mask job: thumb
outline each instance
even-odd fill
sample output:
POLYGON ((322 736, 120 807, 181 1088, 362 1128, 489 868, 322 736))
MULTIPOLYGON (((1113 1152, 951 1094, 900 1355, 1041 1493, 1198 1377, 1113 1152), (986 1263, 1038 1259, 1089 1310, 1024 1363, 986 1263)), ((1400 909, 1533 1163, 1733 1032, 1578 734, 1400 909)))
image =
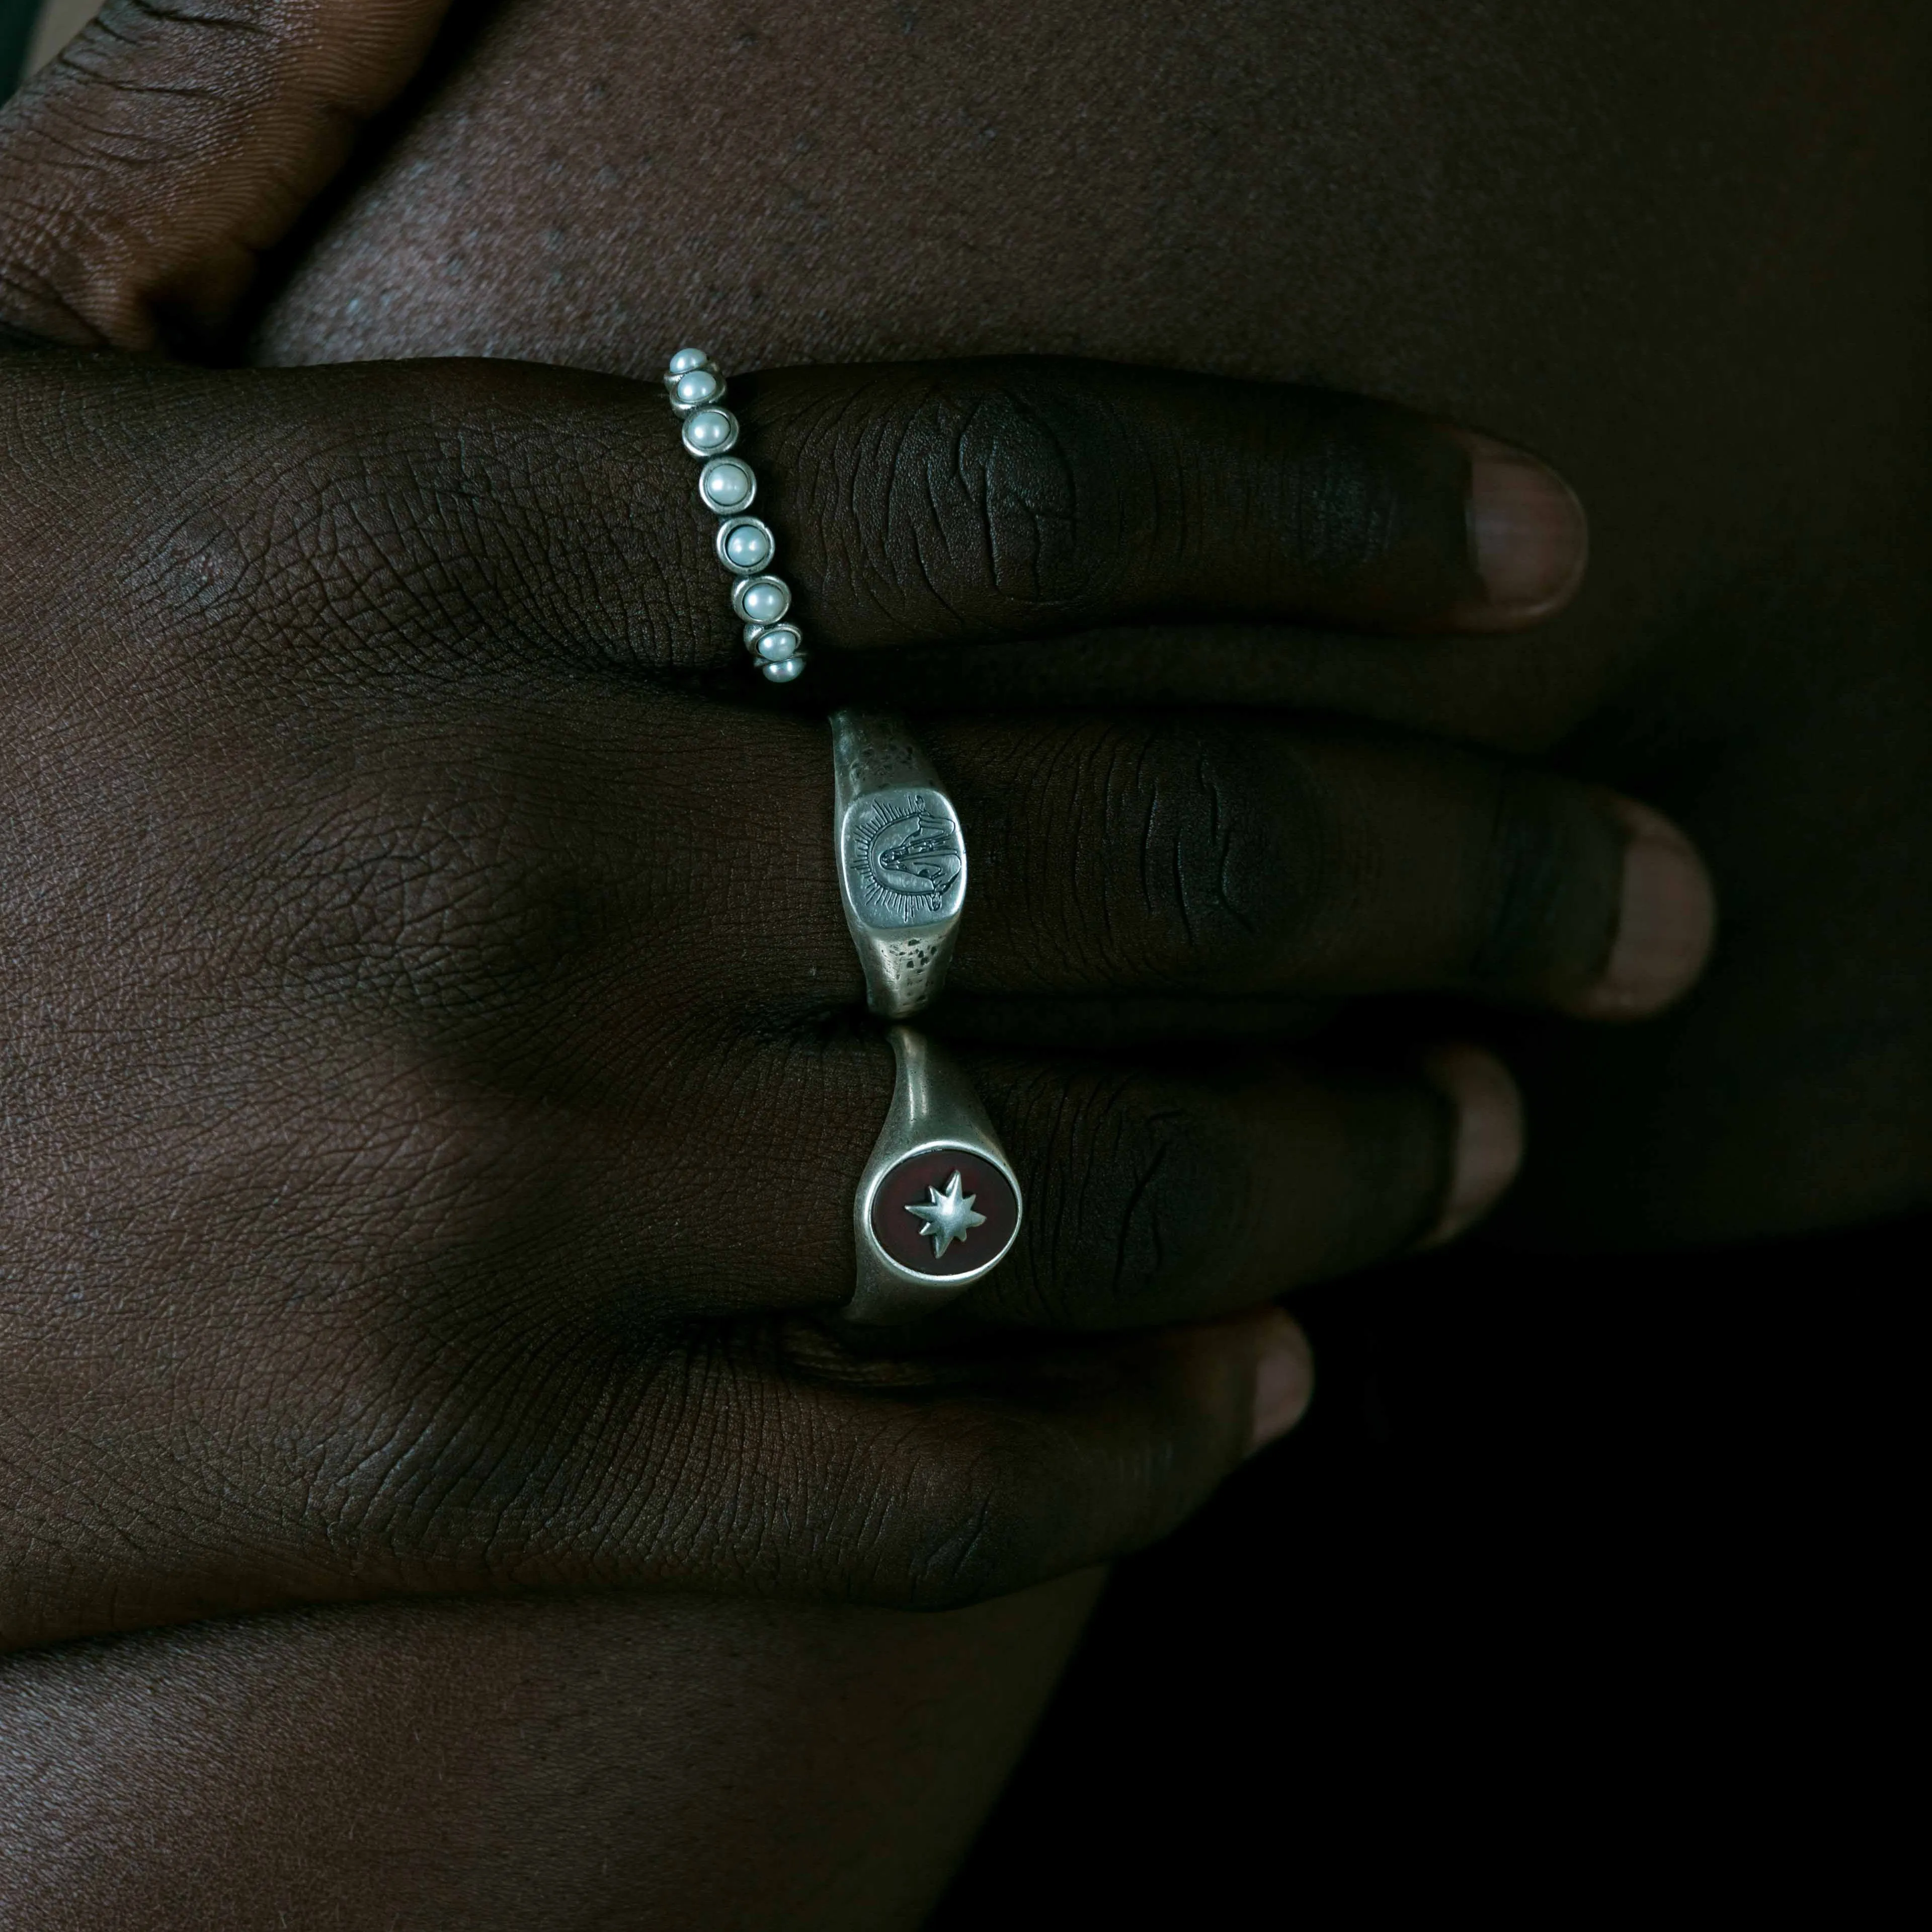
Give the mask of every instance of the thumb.
POLYGON ((74 346, 147 350, 174 336, 204 341, 219 332, 252 280, 260 254, 280 238, 346 158, 359 125, 394 99, 427 53, 449 0, 109 0, 98 17, 0 113, 0 324, 74 346))

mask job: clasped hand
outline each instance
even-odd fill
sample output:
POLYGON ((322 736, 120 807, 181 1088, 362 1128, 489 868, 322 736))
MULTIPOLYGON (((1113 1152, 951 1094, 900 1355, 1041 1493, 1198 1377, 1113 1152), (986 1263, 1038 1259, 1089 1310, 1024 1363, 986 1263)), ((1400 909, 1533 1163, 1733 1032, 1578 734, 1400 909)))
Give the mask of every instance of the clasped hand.
POLYGON ((1706 890, 1682 837, 1632 802, 1466 748, 1334 721, 1228 713, 946 715, 944 688, 905 692, 974 839, 975 892, 953 971, 954 1030, 1030 1196, 1020 1248, 933 1334, 856 1339, 836 1318, 852 1282, 850 1197, 892 1084, 838 910, 826 731, 808 704, 844 655, 1095 632, 1170 616, 1430 634, 1520 628, 1559 606, 1582 570, 1582 518, 1552 476, 1504 447, 1360 398, 1102 365, 1030 360, 773 372, 733 388, 818 658, 794 699, 754 690, 662 396, 616 380, 510 364, 423 363, 268 373, 162 358, 223 326, 262 248, 416 63, 437 9, 262 5, 245 40, 127 4, 0 120, 0 272, 17 344, 0 362, 6 711, 4 1138, 0 1138, 0 1635, 13 1645, 301 1600, 536 1586, 694 1586, 955 1604, 1112 1556, 1163 1533, 1299 1404, 1302 1346, 1274 1297, 1460 1228, 1507 1184, 1517 1144, 1508 1076, 1478 1051, 1290 1052, 1292 1017, 1367 994, 1430 991, 1616 1019, 1657 1009, 1695 976, 1708 928, 1660 942, 1655 902, 1706 890))

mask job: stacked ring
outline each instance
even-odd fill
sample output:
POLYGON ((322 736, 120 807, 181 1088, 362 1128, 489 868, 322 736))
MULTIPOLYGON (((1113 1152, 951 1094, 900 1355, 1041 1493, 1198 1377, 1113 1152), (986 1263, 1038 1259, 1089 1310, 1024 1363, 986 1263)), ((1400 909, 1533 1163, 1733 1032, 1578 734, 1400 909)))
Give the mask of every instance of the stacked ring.
MULTIPOLYGON (((1016 1240, 1024 1209, 1022 1187, 965 1072, 938 1047, 909 1027, 895 1024, 886 1032, 896 1068, 892 1102, 855 1192, 853 1220, 858 1276, 847 1317, 866 1324, 904 1322, 935 1311, 1000 1264, 1016 1240)), ((966 896, 968 854, 958 814, 939 778, 902 718, 843 710, 832 715, 835 846, 844 911, 866 980, 868 1006, 894 1021, 924 1010, 940 994, 966 896)))
POLYGON ((788 619, 791 592, 783 579, 768 572, 776 554, 776 539, 768 524, 748 513, 757 495, 757 478, 747 460, 734 453, 740 434, 737 418, 724 404, 728 388, 724 376, 704 350, 688 346, 670 358, 664 381, 672 409, 681 422, 682 447, 702 464, 698 477, 699 500, 719 520, 715 548, 720 562, 736 578, 730 598, 747 650, 768 681, 787 684, 800 676, 807 662, 800 632, 788 619))
MULTIPOLYGON (((858 1275, 847 1316, 864 1323, 901 1322, 936 1310, 998 1266, 1013 1247, 1023 1213, 1022 1190, 964 1070, 922 1035, 897 1024, 887 1029, 896 1068, 892 1101, 855 1192, 853 1218, 858 1275)), ((966 849, 958 816, 937 775, 901 719, 843 710, 831 718, 835 778, 835 842, 844 911, 866 980, 868 1005, 882 1017, 896 1021, 922 1010, 940 994, 966 892, 966 849)), ((716 553, 734 579, 730 604, 764 676, 778 684, 795 680, 806 662, 786 582, 770 572, 776 544, 770 526, 748 513, 758 494, 757 477, 736 449, 740 426, 725 404, 726 379, 704 350, 686 347, 671 357, 664 380, 687 452, 700 461, 699 499, 718 519, 716 553)))

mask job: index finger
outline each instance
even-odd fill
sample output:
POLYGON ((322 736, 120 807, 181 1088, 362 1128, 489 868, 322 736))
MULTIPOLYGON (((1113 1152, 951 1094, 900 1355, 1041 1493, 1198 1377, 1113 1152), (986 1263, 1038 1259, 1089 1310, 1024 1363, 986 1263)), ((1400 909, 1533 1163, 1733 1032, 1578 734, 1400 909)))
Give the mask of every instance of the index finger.
POLYGON ((1584 572, 1588 536, 1581 505, 1556 472, 1523 451, 1388 403, 1322 390, 1061 358, 1024 358, 778 372, 734 385, 734 397, 778 526, 802 613, 819 642, 848 647, 983 640, 1175 618, 1257 619, 1413 632, 1512 631, 1542 621, 1569 601, 1584 572))

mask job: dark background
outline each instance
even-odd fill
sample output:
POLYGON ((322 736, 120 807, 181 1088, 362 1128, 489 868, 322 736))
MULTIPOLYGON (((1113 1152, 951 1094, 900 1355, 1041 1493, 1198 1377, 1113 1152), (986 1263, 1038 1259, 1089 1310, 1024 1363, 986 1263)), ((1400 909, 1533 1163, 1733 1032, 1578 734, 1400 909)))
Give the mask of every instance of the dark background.
POLYGON ((1448 1906, 1560 1924, 1594 1904, 1656 1915, 1818 1911, 1828 1924, 1879 1923, 1878 1900, 1902 1877, 1905 1792, 1922 1774, 1905 1643, 1910 1550, 1922 1540, 1915 1308, 1932 1222, 1922 1218, 1841 1235, 1680 1255, 1578 1258, 1467 1247, 1297 1299, 1318 1351, 1318 1399, 1301 1430, 1255 1462, 1180 1535, 1124 1566, 1030 1754, 934 1924, 938 1932, 1019 1923, 1229 1925, 1448 1906))
POLYGON ((4 98, 17 82, 39 8, 39 0, 0 0, 0 98, 4 98))

